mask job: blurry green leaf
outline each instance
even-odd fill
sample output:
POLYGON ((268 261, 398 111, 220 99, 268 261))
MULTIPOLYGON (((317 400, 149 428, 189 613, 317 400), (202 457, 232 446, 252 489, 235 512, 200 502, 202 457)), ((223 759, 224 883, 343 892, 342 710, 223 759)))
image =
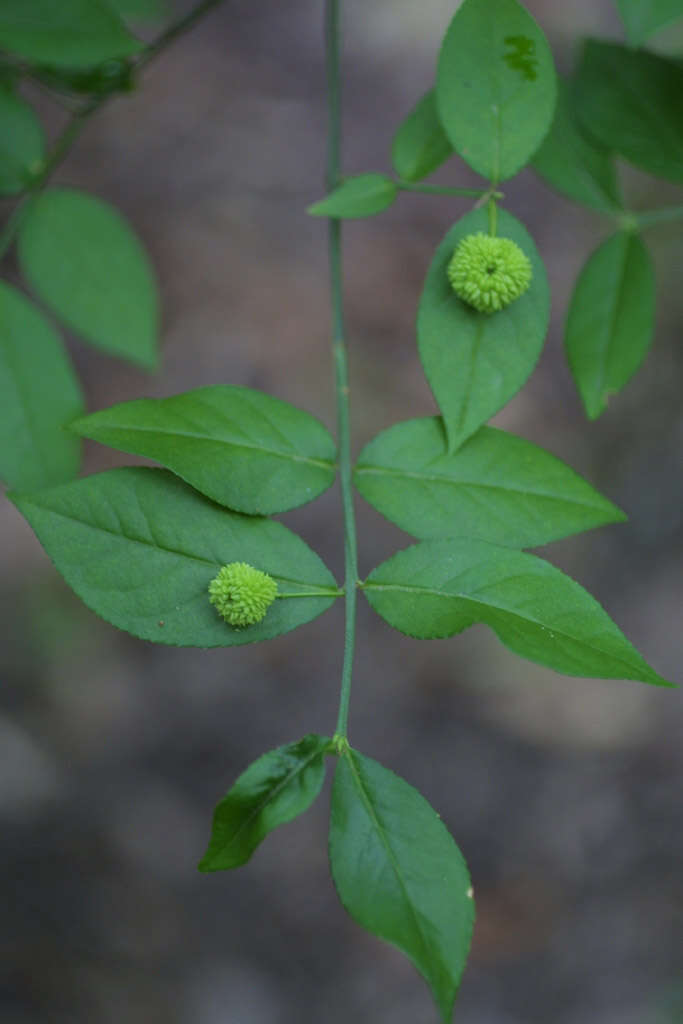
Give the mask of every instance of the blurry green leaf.
POLYGON ((558 569, 538 557, 474 539, 426 540, 402 551, 372 571, 363 587, 370 604, 391 626, 408 635, 425 638, 453 636, 476 623, 484 623, 495 631, 502 643, 521 656, 569 675, 638 680, 656 685, 671 686, 646 663, 592 596, 558 569))
POLYGON ((80 442, 61 428, 83 410, 80 387, 58 336, 39 311, 17 290, 0 281, 0 475, 10 486, 23 489, 38 488, 67 480, 79 473, 80 442))
POLYGON ((610 153, 582 132, 573 112, 570 90, 564 81, 560 80, 555 116, 551 129, 531 162, 533 167, 551 186, 575 201, 604 212, 611 212, 621 207, 621 202, 614 161, 610 153))
POLYGON ((607 240, 591 255, 581 272, 572 295, 568 314, 565 341, 568 361, 589 418, 595 419, 606 409, 609 396, 621 390, 642 363, 652 340, 655 308, 655 286, 653 270, 647 250, 638 236, 619 232, 607 240))
POLYGON ((331 743, 328 738, 310 733, 299 742, 280 747, 261 756, 242 773, 227 794, 217 805, 214 813, 211 839, 207 850, 199 866, 200 871, 207 872, 236 868, 247 862, 263 839, 277 827, 292 820, 307 810, 318 796, 325 777, 325 756, 331 743))
POLYGON ((441 419, 436 417, 402 422, 379 434, 360 452, 353 479, 361 494, 382 514, 415 537, 425 539, 461 536, 474 537, 512 547, 536 546, 610 522, 625 520, 623 513, 560 460, 530 442, 493 428, 481 427, 455 454, 447 455, 445 434, 441 419))
POLYGON ((533 18, 517 0, 464 0, 454 16, 445 35, 438 62, 436 94, 440 120, 456 152, 477 172, 494 183, 510 178, 526 164, 538 148, 552 121, 556 95, 555 74, 552 55, 544 35, 533 18))
POLYGON ((136 53, 142 49, 142 44, 129 33, 120 18, 104 0, 3 0, 0 4, 0 48, 7 49, 33 61, 73 68, 93 65, 103 61, 136 53))
POLYGON ((453 154, 453 148, 443 129, 437 113, 435 89, 427 92, 401 123, 394 137, 392 147, 392 164, 399 177, 410 182, 416 182, 432 173, 453 154))
POLYGON ((264 515, 282 512, 311 500, 334 483, 336 446, 327 429, 310 414, 263 393, 244 387, 207 387, 164 399, 143 399, 119 404, 81 419, 71 426, 81 435, 122 450, 155 459, 212 499, 241 512, 264 515))
POLYGON ((171 645, 209 647, 237 645, 272 638, 316 618, 332 604, 337 592, 335 581, 318 556, 296 535, 275 521, 232 513, 215 505, 165 470, 140 467, 116 469, 35 494, 9 495, 28 521, 60 573, 88 607, 110 623, 141 638, 171 645), (278 597, 259 624, 243 628, 230 627, 209 603, 208 586, 223 565, 236 561, 245 562, 271 575, 279 585, 278 597))
POLYGON ((646 38, 668 23, 683 16, 683 0, 617 0, 617 4, 620 14, 625 26, 628 40, 632 46, 640 46, 646 38))
POLYGON ((31 106, 5 89, 0 87, 0 195, 13 195, 22 192, 41 168, 45 153, 45 142, 42 126, 31 106))
POLYGON ((125 59, 107 61, 93 68, 75 70, 45 65, 33 67, 30 74, 50 89, 57 92, 83 94, 101 97, 118 92, 131 92, 135 87, 133 62, 125 59))
POLYGON ((528 291, 501 311, 491 314, 479 312, 461 300, 452 289, 447 276, 447 267, 457 245, 464 236, 478 232, 488 233, 487 213, 477 209, 458 221, 447 234, 437 250, 426 279, 418 311, 417 328, 420 359, 444 419, 451 452, 500 409, 521 388, 532 371, 541 352, 548 324, 550 298, 545 270, 532 240, 522 225, 504 209, 498 211, 498 235, 512 239, 525 253, 532 264, 533 280, 528 291))
POLYGON ((142 245, 124 218, 110 205, 80 191, 51 187, 32 202, 21 224, 18 250, 21 269, 37 295, 68 325, 97 347, 149 369, 157 366, 158 301, 153 273, 142 245))
POLYGON ((443 1022, 449 1022, 471 940, 475 912, 470 879, 462 854, 437 814, 416 789, 377 762, 349 748, 338 758, 332 796, 329 851, 332 876, 341 902, 355 921, 365 929, 402 950, 427 981, 443 1022))
POLYGON ((585 43, 575 82, 575 99, 577 115, 587 130, 603 144, 637 166, 657 176, 683 184, 683 64, 651 53, 597 40, 589 40, 585 43))
POLYGON ((348 178, 342 184, 325 198, 309 206, 307 212, 311 215, 338 218, 362 218, 380 213, 393 203, 397 194, 397 187, 393 181, 385 175, 376 173, 370 173, 348 178))

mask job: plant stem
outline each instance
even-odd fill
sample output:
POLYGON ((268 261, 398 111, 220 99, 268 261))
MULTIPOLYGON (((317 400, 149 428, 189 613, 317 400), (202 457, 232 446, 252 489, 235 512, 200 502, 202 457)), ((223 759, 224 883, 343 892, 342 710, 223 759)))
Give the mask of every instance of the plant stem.
POLYGON ((637 225, 642 229, 659 224, 668 222, 683 218, 683 205, 678 206, 664 207, 650 211, 645 211, 641 213, 636 211, 632 214, 637 220, 637 225))
POLYGON ((441 196, 456 196, 478 198, 487 197, 503 198, 503 194, 499 192, 491 192, 491 188, 485 189, 480 189, 443 186, 428 184, 407 182, 399 178, 396 182, 397 187, 401 190, 441 196))
POLYGON ((153 60, 178 38, 188 31, 211 10, 221 4, 224 0, 203 0, 186 15, 180 18, 169 26, 157 39, 147 46, 145 50, 135 64, 136 69, 143 67, 153 60))
MULTIPOLYGON (((343 312, 341 243, 341 222, 331 217, 329 221, 329 268, 332 322, 332 343, 335 377, 340 475, 344 521, 345 577, 345 623, 344 654, 336 735, 345 739, 347 732, 351 681, 355 640, 355 619, 358 575, 357 560, 357 546, 351 474, 348 371, 343 312)), ((325 13, 326 62, 328 115, 327 170, 326 182, 328 192, 334 191, 340 181, 341 139, 340 48, 340 0, 326 0, 325 13)))

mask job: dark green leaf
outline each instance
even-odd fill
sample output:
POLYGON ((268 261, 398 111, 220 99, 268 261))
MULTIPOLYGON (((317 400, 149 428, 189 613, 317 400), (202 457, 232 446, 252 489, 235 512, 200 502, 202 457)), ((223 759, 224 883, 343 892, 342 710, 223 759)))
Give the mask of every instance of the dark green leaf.
POLYGON ((61 428, 83 410, 83 401, 79 385, 59 338, 47 321, 20 292, 0 281, 0 476, 11 486, 23 489, 33 489, 65 481, 78 474, 81 443, 61 428))
POLYGON ((417 325, 419 353, 426 375, 445 421, 450 451, 454 450, 502 407, 521 388, 532 371, 541 352, 548 324, 550 300, 545 270, 532 240, 522 225, 504 209, 498 212, 498 235, 510 238, 519 245, 531 261, 534 278, 528 292, 499 312, 491 314, 478 312, 460 299, 452 289, 447 276, 447 266, 459 241, 471 233, 488 231, 487 214, 482 210, 474 210, 456 223, 438 248, 428 273, 419 306, 417 325))
POLYGON ((143 639, 179 646, 230 646, 272 638, 313 619, 329 607, 338 593, 335 581, 320 559, 301 539, 278 522, 240 515, 220 508, 165 470, 138 467, 112 470, 32 495, 9 495, 30 524, 60 573, 86 604, 106 621, 143 639), (271 575, 279 585, 278 597, 261 623, 244 628, 229 627, 210 604, 207 587, 222 565, 243 561, 271 575))
POLYGON ((30 105, 0 86, 0 195, 13 195, 22 192, 41 168, 45 151, 44 136, 41 124, 30 105))
POLYGON ((308 413, 253 389, 226 386, 204 388, 164 399, 144 399, 123 403, 83 418, 71 426, 77 433, 118 449, 155 459, 215 501, 245 513, 262 515, 282 512, 313 499, 333 483, 335 475, 335 443, 327 429, 308 413))
POLYGON ((126 29, 118 16, 104 0, 3 0, 0 4, 0 48, 7 49, 39 63, 47 63, 67 67, 82 67, 138 52, 143 46, 126 29))
POLYGON ((570 303, 565 340, 568 361, 589 418, 595 419, 605 410, 609 397, 624 386, 641 364, 651 343, 654 323, 654 305, 655 289, 654 276, 648 252, 638 236, 619 232, 607 240, 590 256, 579 277, 570 303))
POLYGON ((449 1021, 470 945, 475 909, 465 860, 438 815, 416 789, 377 762, 349 748, 338 759, 332 796, 329 852, 332 876, 342 904, 359 925, 403 951, 427 981, 444 1023, 449 1021))
POLYGON ((633 46, 640 46, 646 38, 668 23, 683 16, 683 0, 617 0, 617 5, 624 23, 629 43, 633 46))
POLYGON ((397 187, 393 181, 385 175, 377 173, 370 173, 348 178, 342 184, 325 198, 309 206, 307 211, 310 215, 338 218, 362 218, 380 213, 394 203, 397 193, 397 187))
POLYGON ((511 177, 524 166, 536 151, 552 122, 556 93, 555 74, 552 55, 544 35, 532 16, 515 0, 464 0, 452 20, 445 36, 438 61, 436 93, 440 120, 455 150, 478 173, 496 183, 511 177))
POLYGON ((470 536, 512 547, 536 546, 610 522, 623 521, 625 516, 564 463, 532 443, 499 430, 482 426, 455 454, 447 455, 445 434, 440 417, 402 422, 381 433, 361 451, 354 473, 354 482, 363 496, 385 516, 418 539, 470 536))
POLYGON ((396 554, 372 572, 363 587, 370 604, 391 626, 409 635, 424 638, 453 636, 476 623, 484 623, 494 630, 502 642, 517 654, 568 675, 637 680, 663 686, 671 685, 652 669, 626 639, 595 599, 567 575, 538 557, 474 539, 455 539, 444 541, 424 541, 396 554))
POLYGON ((325 756, 330 746, 330 739, 310 733, 299 742, 280 747, 261 756, 242 773, 227 794, 217 805, 214 813, 211 839, 206 852, 199 866, 199 871, 208 872, 235 868, 245 864, 265 837, 277 827, 296 818, 309 808, 319 794, 325 775, 325 756))
POLYGON ((560 79, 557 105, 552 127, 532 161, 533 167, 551 186, 575 201, 604 212, 611 212, 621 207, 621 201, 614 162, 610 153, 582 132, 573 111, 570 91, 566 83, 560 79))
POLYGON ((39 297, 68 325, 97 347, 148 368, 154 368, 157 363, 158 302, 153 274, 143 247, 127 223, 113 207, 82 192, 53 187, 34 200, 22 222, 19 237, 19 257, 22 271, 39 297))
POLYGON ((632 163, 653 174, 683 184, 683 64, 645 51, 635 51, 627 47, 589 39, 585 44, 575 83, 576 110, 581 121, 591 134, 632 163))
POLYGON ((392 162, 397 175, 408 182, 416 182, 432 173, 453 154, 453 148, 443 129, 437 113, 435 89, 427 92, 402 122, 394 137, 392 147, 392 162))

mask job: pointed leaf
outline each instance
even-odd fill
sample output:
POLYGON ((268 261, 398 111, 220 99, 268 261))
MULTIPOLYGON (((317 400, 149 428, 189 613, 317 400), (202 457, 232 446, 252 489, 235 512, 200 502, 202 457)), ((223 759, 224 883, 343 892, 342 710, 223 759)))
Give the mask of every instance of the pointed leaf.
POLYGON ((81 442, 62 429, 72 418, 82 412, 83 402, 79 384, 58 336, 42 315, 18 290, 0 281, 0 476, 11 486, 24 489, 38 488, 68 480, 79 472, 81 442))
POLYGON ((310 215, 337 218, 363 218, 377 214, 391 206, 397 196, 397 185, 385 175, 376 173, 369 173, 348 178, 336 189, 325 198, 309 206, 307 211, 310 215))
POLYGON ((474 539, 459 539, 444 541, 424 541, 398 553, 372 572, 363 587, 370 604, 391 626, 411 636, 430 638, 452 636, 478 622, 488 625, 505 645, 521 656, 566 674, 622 679, 631 679, 662 686, 672 685, 651 669, 592 596, 558 569, 538 557, 474 539))
POLYGON ((510 178, 526 164, 538 148, 552 122, 556 90, 554 65, 550 48, 538 24, 517 0, 464 0, 452 20, 445 36, 438 61, 436 93, 440 120, 455 150, 477 172, 494 183, 510 178))
POLYGON ((377 762, 349 748, 337 763, 332 798, 329 852, 332 876, 342 904, 359 925, 402 950, 428 982, 443 1022, 450 1022, 454 1003, 470 945, 475 909, 469 875, 461 853, 437 814, 416 789, 377 762))
POLYGON ((263 393, 245 387, 207 387, 162 399, 143 399, 119 404, 78 420, 71 427, 78 434, 122 450, 155 459, 213 500, 247 514, 277 514, 313 499, 332 484, 335 476, 335 442, 325 427, 310 414, 263 393))
POLYGON ((73 68, 87 66, 135 53, 142 49, 142 44, 128 32, 118 16, 104 0, 2 0, 0 7, 0 48, 9 50, 33 61, 73 68))
POLYGON ((52 187, 32 202, 21 224, 19 236, 19 258, 22 271, 38 296, 68 325, 97 347, 148 368, 155 368, 158 324, 157 294, 152 270, 142 245, 127 223, 113 207, 80 191, 52 187))
POLYGON ((628 40, 632 46, 640 46, 646 38, 670 22, 683 16, 683 0, 617 0, 617 4, 620 14, 625 26, 628 40))
POLYGON ((220 508, 165 470, 138 467, 112 470, 32 495, 9 495, 34 530, 58 570, 86 604, 106 621, 143 639, 172 645, 209 647, 230 646, 272 638, 313 619, 329 607, 338 593, 334 579, 317 555, 299 537, 279 523, 256 517, 248 517, 220 508), (243 561, 271 575, 278 584, 278 597, 259 624, 243 628, 230 627, 209 603, 208 586, 223 565, 243 561))
POLYGON ((386 517, 412 535, 421 539, 468 536, 512 547, 536 546, 607 523, 625 520, 625 516, 563 462, 532 443, 499 430, 483 427, 456 452, 449 456, 441 418, 405 421, 381 433, 361 451, 354 473, 354 481, 361 494, 386 517))
POLYGON ((609 397, 622 389, 641 364, 649 348, 653 334, 655 286, 653 268, 646 248, 637 236, 619 232, 607 240, 592 254, 581 272, 573 293, 568 314, 565 342, 568 361, 589 418, 595 419, 605 410, 609 397))
POLYGON ((437 250, 427 276, 418 311, 417 328, 420 359, 446 425, 451 452, 504 406, 523 385, 533 369, 542 349, 548 324, 550 301, 546 272, 533 242, 521 223, 504 210, 498 211, 498 235, 512 239, 526 253, 532 265, 533 279, 528 291, 500 312, 490 314, 478 312, 460 299, 452 289, 447 276, 447 266, 459 241, 468 234, 488 231, 487 214, 482 210, 475 210, 464 217, 452 227, 437 250))
POLYGON ((0 195, 14 195, 24 191, 36 173, 41 167, 45 152, 45 142, 42 126, 31 106, 5 88, 0 87, 0 195))
POLYGON ((208 872, 236 868, 246 863, 264 838, 277 827, 292 820, 307 810, 318 796, 325 777, 325 756, 330 746, 330 739, 310 733, 298 742, 277 748, 261 756, 242 773, 227 794, 217 805, 214 813, 211 839, 206 852, 198 867, 201 872, 208 872))
POLYGON ((431 89, 421 99, 401 123, 394 137, 392 147, 392 163, 397 174, 406 181, 416 182, 428 176, 453 155, 453 148, 440 122, 437 111, 435 90, 431 89))

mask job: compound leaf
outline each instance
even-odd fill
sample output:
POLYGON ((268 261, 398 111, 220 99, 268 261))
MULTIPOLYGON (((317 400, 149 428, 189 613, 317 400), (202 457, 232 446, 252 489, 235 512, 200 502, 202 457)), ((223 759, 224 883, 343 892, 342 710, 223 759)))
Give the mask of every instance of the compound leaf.
POLYGON ((392 147, 392 163, 397 174, 403 179, 410 182, 416 182, 429 175, 445 162, 453 153, 453 148, 440 122, 437 110, 435 90, 431 89, 424 95, 401 123, 394 136, 392 147))
POLYGON ((2 0, 0 7, 0 48, 14 52, 32 61, 71 68, 90 66, 108 60, 134 54, 143 48, 142 44, 129 33, 120 18, 104 0, 2 0))
POLYGON ((362 218, 378 214, 393 204, 397 194, 397 185, 385 175, 377 173, 369 173, 348 178, 336 189, 325 198, 309 206, 307 212, 311 215, 347 219, 362 218))
POLYGON ((14 195, 24 191, 34 176, 41 169, 45 151, 45 142, 42 126, 32 107, 20 98, 4 88, 0 87, 0 195, 14 195))
POLYGON ((646 38, 670 22, 683 16, 683 0, 617 0, 617 5, 623 22, 625 26, 628 40, 631 46, 640 46, 646 38))

